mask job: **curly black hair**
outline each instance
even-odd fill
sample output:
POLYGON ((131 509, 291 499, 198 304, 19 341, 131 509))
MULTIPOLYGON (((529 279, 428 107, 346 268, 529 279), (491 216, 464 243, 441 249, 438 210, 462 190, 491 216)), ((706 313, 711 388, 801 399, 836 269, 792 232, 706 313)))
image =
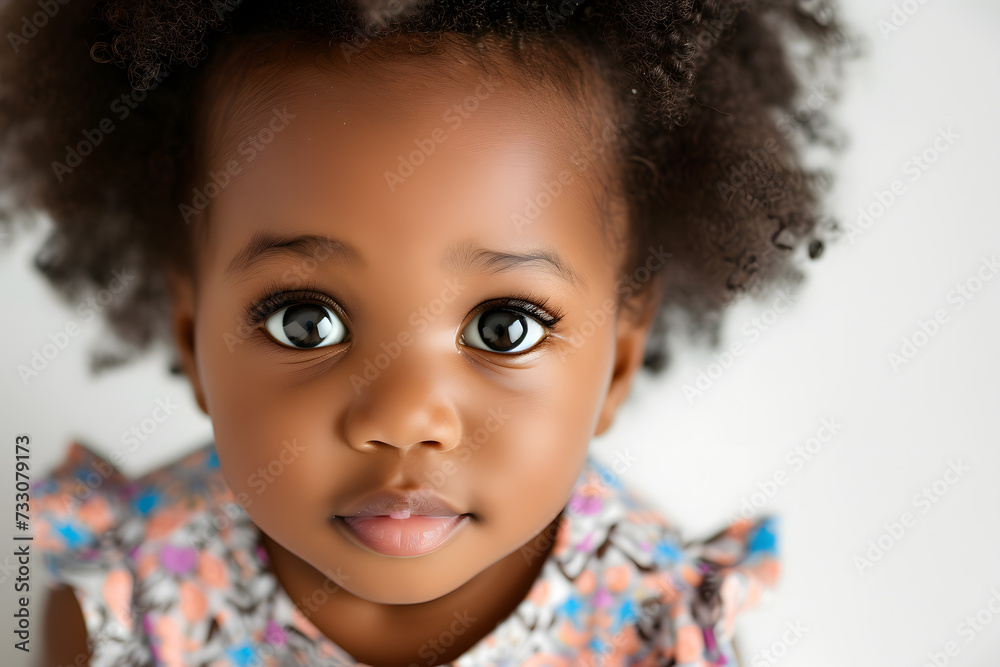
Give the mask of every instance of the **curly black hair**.
POLYGON ((603 79, 628 121, 615 147, 621 188, 629 204, 629 250, 625 266, 638 266, 650 246, 662 246, 673 255, 656 276, 666 285, 643 365, 654 373, 668 366, 667 331, 677 323, 693 337, 707 336, 716 346, 723 310, 741 293, 758 295, 780 283, 791 287, 803 278, 796 255, 819 256, 838 224, 820 213, 829 172, 805 166, 807 149, 843 144, 825 112, 825 100, 835 98, 841 63, 854 44, 827 0, 339 0, 279 2, 256 0, 107 0, 94 3, 65 0, 13 0, 0 15, 11 49, 0 54, 0 173, 6 194, 0 203, 0 228, 8 230, 37 213, 48 214, 55 226, 34 260, 38 268, 68 300, 108 285, 115 269, 142 267, 127 291, 111 302, 103 312, 122 346, 116 356, 93 359, 97 368, 127 360, 157 342, 168 342, 170 304, 165 269, 190 269, 193 230, 179 209, 202 170, 196 110, 209 71, 237 54, 292 41, 350 57, 394 35, 412 39, 414 52, 432 51, 436 37, 458 35, 473 52, 485 42, 507 46, 511 54, 557 81, 568 57, 585 63, 603 79), (817 99, 807 99, 807 76, 830 64, 834 73, 817 99))

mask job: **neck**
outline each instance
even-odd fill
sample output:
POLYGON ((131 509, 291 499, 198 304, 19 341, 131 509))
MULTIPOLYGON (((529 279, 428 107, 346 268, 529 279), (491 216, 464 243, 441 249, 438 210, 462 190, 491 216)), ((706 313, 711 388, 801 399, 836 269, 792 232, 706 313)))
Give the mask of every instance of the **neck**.
POLYGON ((273 573, 304 616, 328 638, 357 660, 372 665, 409 664, 415 660, 426 664, 429 637, 438 637, 459 620, 462 633, 449 648, 429 649, 438 654, 438 665, 458 657, 510 616, 530 591, 553 547, 561 516, 561 512, 539 535, 481 572, 460 587, 441 597, 423 603, 407 604, 386 604, 369 601, 333 584, 321 572, 262 533, 262 543, 269 556, 273 573), (313 603, 313 593, 318 590, 328 591, 325 602, 319 605, 313 603))

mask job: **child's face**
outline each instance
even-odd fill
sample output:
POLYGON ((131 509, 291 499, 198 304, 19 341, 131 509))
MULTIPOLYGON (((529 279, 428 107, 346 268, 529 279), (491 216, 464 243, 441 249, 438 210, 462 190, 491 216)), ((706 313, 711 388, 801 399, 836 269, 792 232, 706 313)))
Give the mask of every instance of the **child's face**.
MULTIPOLYGON (((419 603, 447 594, 535 538, 565 507, 593 436, 606 430, 640 362, 650 322, 607 307, 621 295, 620 248, 607 245, 601 221, 592 197, 600 165, 570 161, 589 141, 560 96, 526 90, 509 78, 489 77, 471 65, 437 59, 437 72, 399 58, 389 64, 340 62, 336 68, 290 65, 276 93, 271 79, 257 72, 215 98, 216 109, 238 98, 209 138, 220 145, 208 167, 219 175, 232 157, 242 167, 212 200, 208 237, 198 251, 196 283, 174 282, 176 338, 202 408, 210 415, 224 476, 253 521, 276 542, 356 596, 380 603, 419 603), (342 519, 379 491, 429 489, 464 515, 442 544, 418 536, 421 528, 447 528, 448 521, 384 518, 380 523, 413 534, 420 556, 385 555, 363 545, 342 519), (517 295, 564 316, 547 339, 545 322, 503 302, 517 295), (274 289, 289 292, 289 302, 273 304, 256 326, 246 314, 274 289), (563 170, 571 176, 556 196, 541 196, 563 170), (314 242, 335 238, 342 246, 314 242)), ((599 117, 596 133, 608 127, 599 117)))

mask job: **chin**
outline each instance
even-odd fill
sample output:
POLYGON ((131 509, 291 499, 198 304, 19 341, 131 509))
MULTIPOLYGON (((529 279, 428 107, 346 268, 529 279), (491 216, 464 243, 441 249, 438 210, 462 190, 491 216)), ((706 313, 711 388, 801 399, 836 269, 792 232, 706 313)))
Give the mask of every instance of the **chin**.
POLYGON ((373 603, 389 605, 396 605, 419 604, 429 602, 445 596, 457 589, 459 586, 450 587, 446 585, 428 586, 426 582, 407 581, 405 586, 387 586, 384 580, 379 585, 369 588, 361 586, 344 589, 352 594, 373 603))

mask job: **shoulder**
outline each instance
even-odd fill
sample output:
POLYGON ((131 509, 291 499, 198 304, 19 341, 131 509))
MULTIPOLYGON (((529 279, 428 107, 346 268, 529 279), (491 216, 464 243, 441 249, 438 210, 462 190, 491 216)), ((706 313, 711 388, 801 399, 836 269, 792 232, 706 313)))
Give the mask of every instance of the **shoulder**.
POLYGON ((761 603, 774 590, 780 573, 777 544, 778 521, 775 517, 735 518, 708 538, 685 540, 678 529, 640 493, 625 486, 620 476, 611 468, 591 458, 570 500, 553 553, 553 568, 549 574, 568 583, 561 608, 565 616, 559 632, 571 634, 584 627, 599 628, 589 640, 589 649, 606 657, 633 658, 649 655, 687 665, 714 664, 723 657, 735 662, 731 644, 736 617, 761 603))
MULTIPOLYGON (((102 660, 119 660, 134 665, 149 659, 143 625, 154 607, 179 598, 183 587, 178 573, 188 573, 194 563, 206 563, 199 555, 208 544, 220 541, 219 522, 211 520, 232 502, 231 516, 239 514, 231 493, 222 479, 213 447, 206 447, 130 481, 108 461, 78 443, 73 443, 64 461, 49 476, 32 485, 31 513, 35 535, 34 546, 42 555, 53 585, 46 631, 70 620, 84 625, 89 647, 102 660)), ((64 664, 83 665, 79 645, 70 649, 76 661, 64 664)))
POLYGON ((132 546, 160 536, 199 516, 234 501, 232 494, 222 477, 213 446, 207 446, 135 479, 128 479, 111 463, 78 442, 73 442, 62 463, 48 476, 32 485, 31 507, 35 530, 35 543, 40 550, 54 554, 85 553, 95 549, 107 550, 108 542, 115 542, 119 547, 132 546))

